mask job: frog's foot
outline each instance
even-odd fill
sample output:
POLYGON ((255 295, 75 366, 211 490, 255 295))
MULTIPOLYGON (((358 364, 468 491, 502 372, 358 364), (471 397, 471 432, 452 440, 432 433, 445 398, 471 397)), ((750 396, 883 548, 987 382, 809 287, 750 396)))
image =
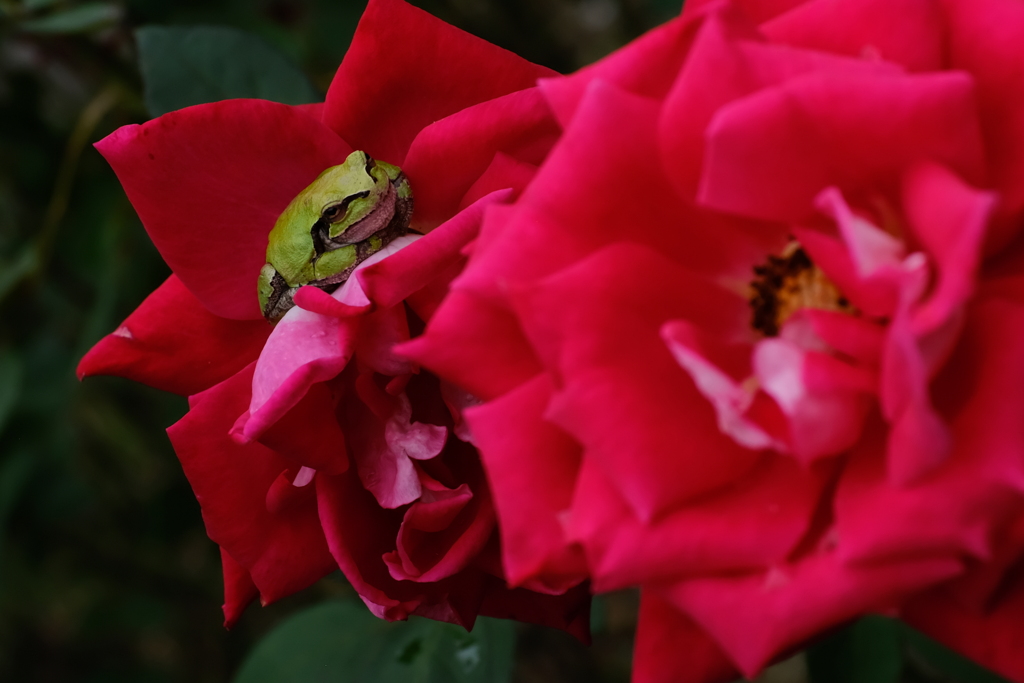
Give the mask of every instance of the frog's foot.
POLYGON ((263 266, 260 275, 260 301, 264 317, 270 322, 276 322, 294 305, 293 296, 299 287, 289 286, 286 280, 268 263, 263 266))

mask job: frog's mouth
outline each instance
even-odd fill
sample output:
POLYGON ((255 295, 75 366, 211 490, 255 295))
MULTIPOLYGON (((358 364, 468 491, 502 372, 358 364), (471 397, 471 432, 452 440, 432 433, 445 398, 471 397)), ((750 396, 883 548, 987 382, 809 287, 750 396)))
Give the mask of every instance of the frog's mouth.
POLYGON ((293 294, 302 286, 313 286, 330 293, 347 280, 358 266, 368 258, 408 231, 413 208, 412 196, 403 196, 394 189, 401 183, 407 183, 403 173, 391 183, 386 210, 373 213, 334 239, 329 236, 329 225, 320 220, 310 229, 314 247, 313 267, 316 273, 316 265, 326 254, 346 247, 355 249, 355 259, 341 271, 308 282, 292 285, 268 262, 260 271, 258 290, 263 315, 269 322, 276 322, 294 305, 293 294))

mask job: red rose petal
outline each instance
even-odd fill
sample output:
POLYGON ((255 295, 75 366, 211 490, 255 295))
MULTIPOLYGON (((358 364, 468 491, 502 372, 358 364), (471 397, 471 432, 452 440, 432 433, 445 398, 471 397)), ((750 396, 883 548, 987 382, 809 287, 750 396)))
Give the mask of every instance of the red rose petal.
POLYGON ((263 321, 233 321, 213 315, 190 293, 176 276, 172 275, 139 306, 116 330, 99 341, 80 361, 77 370, 79 378, 101 374, 121 376, 160 389, 183 395, 196 394, 234 375, 257 357, 272 328, 263 321))
POLYGON ((265 101, 236 99, 190 107, 169 113, 140 125, 124 126, 95 145, 114 170, 159 252, 181 281, 213 314, 230 319, 256 319, 261 317, 256 292, 258 273, 266 261, 267 236, 287 204, 326 168, 342 163, 352 149, 326 126, 289 106, 265 101))
POLYGON ((185 417, 168 429, 168 434, 199 502, 209 536, 249 572, 265 604, 304 589, 335 568, 317 516, 316 503, 311 487, 303 491, 299 499, 276 514, 269 511, 266 504, 267 492, 280 473, 295 466, 292 461, 257 443, 239 445, 228 436, 229 428, 248 405, 254 363, 233 377, 202 394, 185 417))
POLYGON ((901 615, 907 622, 940 642, 1012 681, 1024 680, 1024 632, 1020 628, 1024 615, 1024 583, 1016 575, 995 606, 990 611, 978 611, 965 608, 938 590, 927 593, 911 603, 901 615))
POLYGON ((745 676, 751 679, 776 657, 813 636, 866 612, 891 608, 910 596, 959 573, 962 567, 957 560, 924 557, 873 565, 843 565, 834 554, 822 553, 805 558, 794 565, 778 566, 756 574, 688 579, 658 589, 665 599, 684 611, 719 644, 745 676))
MULTIPOLYGON (((769 20, 792 9, 806 2, 808 0, 735 0, 735 4, 742 12, 746 19, 758 24, 769 20)), ((720 0, 690 0, 684 5, 683 16, 688 17, 712 9, 721 4, 720 0)))
POLYGON ((703 167, 708 126, 723 106, 767 87, 776 86, 801 74, 820 72, 828 76, 866 73, 881 76, 900 72, 894 66, 847 58, 830 54, 757 42, 738 34, 735 20, 724 11, 710 15, 697 36, 690 52, 663 104, 660 122, 661 148, 658 152, 673 182, 687 198, 696 195, 703 167))
POLYGON ((462 259, 460 251, 479 231, 485 208, 493 203, 508 201, 511 193, 506 189, 489 194, 424 236, 387 258, 360 270, 356 275, 367 297, 378 306, 387 307, 397 305, 425 286, 462 259))
POLYGON ((718 646, 691 620, 670 603, 659 597, 656 592, 645 590, 642 594, 633 658, 633 683, 724 683, 737 679, 739 673, 718 646))
POLYGON ((455 290, 450 293, 444 304, 433 316, 424 335, 398 347, 397 352, 431 369, 467 391, 485 400, 499 396, 538 374, 543 369, 525 339, 515 317, 511 311, 494 306, 473 295, 455 290), (465 320, 473 320, 473 326, 466 326, 465 320))
POLYGON ((929 157, 947 165, 971 183, 983 178, 983 151, 972 80, 963 72, 944 72, 904 77, 813 75, 798 77, 720 108, 707 129, 707 140, 698 201, 712 208, 764 219, 800 221, 812 215, 813 200, 822 189, 834 185, 851 195, 869 183, 876 188, 896 183, 904 167, 929 157))
POLYGON ((501 152, 497 152, 487 168, 466 192, 459 204, 459 211, 463 210, 485 196, 493 192, 507 188, 512 190, 512 198, 518 197, 536 173, 537 165, 515 159, 501 152))
POLYGON ((304 466, 329 474, 339 474, 347 469, 349 464, 344 436, 335 416, 336 401, 325 384, 319 383, 312 385, 300 401, 258 438, 260 443, 304 466))
POLYGON ((590 630, 590 616, 591 596, 587 585, 583 584, 558 595, 545 595, 519 588, 508 589, 500 578, 485 576, 486 591, 480 604, 480 615, 542 625, 564 630, 587 646, 591 643, 590 630))
POLYGON ((842 0, 813 0, 801 4, 761 25, 760 30, 773 42, 867 59, 881 59, 901 64, 911 71, 933 71, 945 67, 945 23, 939 3, 929 0, 859 0, 853 3, 842 0))
POLYGON ((671 86, 673 77, 687 55, 699 22, 676 19, 656 28, 596 63, 585 67, 566 77, 541 80, 540 86, 563 128, 568 126, 592 82, 600 80, 637 95, 661 99, 671 86), (647 68, 653 62, 658 68, 647 68))
POLYGON ((426 126, 473 105, 533 86, 538 78, 551 75, 551 70, 530 63, 514 54, 460 30, 400 0, 372 0, 366 8, 349 48, 327 94, 324 122, 360 149, 383 161, 402 166, 413 139, 426 126))
POLYGON ((413 227, 420 230, 432 228, 456 213, 461 199, 473 184, 487 169, 497 152, 503 153, 521 162, 539 165, 557 139, 560 131, 539 89, 533 88, 477 104, 429 125, 417 134, 411 145, 402 168, 409 178, 414 193, 415 207, 413 227))
POLYGON ((335 477, 316 476, 316 486, 321 524, 332 554, 348 580, 356 591, 379 617, 391 620, 405 619, 436 590, 433 585, 397 581, 391 577, 381 556, 393 549, 402 517, 402 511, 382 509, 372 495, 363 488, 356 473, 351 471, 335 477), (374 609, 369 603, 379 607, 374 609))
POLYGON ((570 508, 580 460, 580 447, 571 438, 543 417, 552 389, 550 381, 544 374, 499 398, 466 411, 465 416, 488 473, 499 517, 503 548, 503 565, 509 585, 516 586, 540 576, 545 582, 565 589, 580 582, 586 573, 580 549, 568 543, 561 522, 561 515, 570 508))
POLYGON ((752 264, 760 262, 773 247, 782 248, 787 230, 783 227, 707 216, 679 199, 663 171, 658 150, 658 109, 655 103, 599 81, 591 86, 570 127, 518 201, 515 214, 489 213, 471 262, 454 287, 500 299, 506 286, 542 277, 614 242, 640 242, 688 267, 746 283, 752 264), (515 229, 511 231, 487 227, 492 222, 514 221, 515 229), (659 226, 701 225, 701 229, 686 230, 658 229, 659 226))
POLYGON ((464 483, 455 489, 447 489, 436 482, 425 482, 423 496, 406 510, 397 538, 397 551, 383 556, 394 579, 426 582, 442 580, 461 571, 474 561, 491 536, 495 521, 494 512, 483 477, 483 471, 478 471, 468 484, 464 483))
POLYGON ((651 523, 644 524, 631 511, 611 479, 589 460, 581 469, 568 527, 573 538, 581 540, 587 549, 595 590, 603 592, 652 581, 664 581, 680 576, 706 576, 755 569, 784 561, 807 531, 826 480, 820 472, 807 471, 786 457, 769 456, 746 477, 699 505, 682 507, 651 523))
POLYGON ((950 68, 966 70, 973 76, 988 162, 1001 199, 1000 219, 986 242, 990 252, 1004 245, 1020 232, 1020 218, 1024 209, 1024 96, 1019 85, 1024 77, 1024 64, 1018 58, 1020 46, 1024 41, 1024 6, 1014 0, 945 0, 940 3, 946 11, 949 37, 950 68))
POLYGON ((222 564, 224 587, 224 602, 222 609, 225 617, 224 628, 229 629, 235 625, 248 605, 258 596, 259 592, 248 571, 234 560, 222 547, 220 551, 222 564))
POLYGON ((734 480, 756 464, 760 454, 741 447, 718 430, 711 407, 672 356, 660 337, 660 328, 667 319, 687 318, 713 332, 728 333, 747 329, 748 307, 744 300, 687 273, 648 248, 624 243, 601 251, 534 286, 512 292, 517 313, 534 347, 552 370, 558 387, 547 416, 577 439, 615 482, 637 515, 646 522, 676 504, 734 480))
POLYGON ((971 554, 977 557, 987 556, 994 522, 1019 503, 1017 491, 1024 490, 1024 437, 1020 432, 1019 406, 1024 402, 1024 367, 1016 340, 1024 334, 1024 308, 1005 302, 989 302, 974 307, 965 327, 963 339, 932 392, 943 400, 937 406, 942 413, 953 415, 950 425, 954 449, 941 467, 913 486, 904 488, 888 481, 877 438, 866 441, 855 453, 836 494, 837 527, 842 555, 852 560, 873 560, 911 554, 971 554), (969 397, 969 403, 958 405, 969 397))
POLYGON ((936 270, 938 279, 924 304, 913 313, 915 331, 921 333, 934 330, 946 321, 963 306, 973 293, 983 243, 997 200, 995 193, 980 191, 965 184, 947 169, 934 164, 925 164, 909 170, 903 181, 903 199, 908 225, 931 257, 936 270))

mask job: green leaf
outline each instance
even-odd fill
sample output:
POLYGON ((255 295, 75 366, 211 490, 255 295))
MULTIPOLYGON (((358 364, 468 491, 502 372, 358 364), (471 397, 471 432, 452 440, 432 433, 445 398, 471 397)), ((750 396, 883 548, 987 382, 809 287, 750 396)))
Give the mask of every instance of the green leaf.
POLYGON ((19 28, 25 32, 56 34, 85 33, 93 31, 114 24, 120 19, 121 11, 117 6, 104 3, 88 3, 60 12, 54 13, 44 17, 24 21, 19 24, 19 28))
POLYGON ((882 616, 867 616, 817 644, 808 650, 808 666, 813 683, 898 683, 902 666, 901 648, 897 623, 882 616))
POLYGON ((906 646, 908 665, 922 678, 940 681, 944 683, 1008 683, 1005 679, 976 664, 969 659, 949 649, 905 624, 899 624, 900 633, 906 646))
POLYGON ((234 679, 234 683, 389 683, 507 683, 510 677, 515 630, 510 622, 479 617, 473 631, 469 633, 457 626, 415 617, 406 622, 389 623, 372 616, 363 604, 352 601, 331 601, 305 610, 289 618, 264 638, 249 655, 234 679))
POLYGON ((283 56, 256 36, 233 28, 208 26, 178 27, 148 26, 136 31, 147 108, 153 117, 187 106, 233 98, 259 98, 290 104, 301 104, 323 99, 302 73, 283 56))

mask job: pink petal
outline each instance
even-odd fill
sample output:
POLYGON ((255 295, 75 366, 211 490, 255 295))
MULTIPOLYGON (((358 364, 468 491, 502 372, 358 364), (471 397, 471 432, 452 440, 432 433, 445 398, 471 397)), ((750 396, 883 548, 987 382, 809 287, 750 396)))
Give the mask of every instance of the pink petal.
POLYGON ((360 396, 350 394, 345 397, 339 409, 350 452, 356 464, 363 486, 373 494, 382 508, 393 509, 412 502, 420 497, 422 490, 419 477, 412 461, 433 458, 441 452, 447 439, 446 427, 411 421, 412 407, 408 397, 403 393, 396 397, 388 397, 380 390, 369 376, 363 376, 357 385, 360 396), (374 415, 368 405, 387 405, 391 412, 385 416, 374 415), (376 395, 365 399, 366 391, 376 395))
POLYGON ((402 166, 411 143, 420 130, 432 123, 473 105, 533 86, 538 78, 553 75, 550 70, 530 63, 507 51, 449 25, 419 9, 399 0, 371 0, 359 23, 351 44, 327 94, 324 122, 359 148, 386 162, 402 166))
POLYGON ((143 124, 122 127, 95 145, 113 168, 159 252, 184 285, 214 314, 228 319, 257 319, 261 317, 256 294, 256 280, 266 260, 267 237, 277 218, 294 197, 327 168, 342 163, 352 148, 321 123, 289 106, 260 100, 228 100, 174 111, 143 124))
MULTIPOLYGON (((361 263, 341 286, 330 295, 343 304, 354 307, 361 307, 377 302, 371 302, 362 286, 362 272, 395 255, 422 239, 422 235, 411 233, 397 238, 361 263)), ((402 274, 393 270, 390 274, 400 277, 402 274)), ((395 305, 401 301, 397 300, 387 305, 395 305)), ((404 260, 409 266, 409 258, 404 260)))
POLYGON ((88 376, 106 374, 125 377, 150 386, 182 395, 198 393, 234 375, 257 357, 272 328, 263 321, 233 321, 213 315, 188 291, 176 276, 172 275, 139 306, 116 330, 99 341, 80 361, 77 372, 80 379, 88 376))
POLYGON ((389 308, 381 308, 368 315, 363 316, 360 320, 360 328, 356 343, 355 355, 361 366, 382 374, 394 377, 411 373, 414 369, 410 362, 394 353, 394 347, 410 339, 409 325, 405 306, 400 303, 389 308))
POLYGON ((345 368, 354 351, 359 332, 358 320, 331 318, 295 307, 290 309, 274 328, 256 364, 248 419, 241 430, 245 438, 255 439, 297 404, 313 384, 333 379, 345 368))
POLYGON ((749 359, 751 348, 747 345, 732 348, 722 343, 713 349, 699 329, 685 321, 671 321, 662 327, 661 334, 677 362, 689 374, 697 389, 714 407, 719 430, 744 447, 756 450, 771 448, 782 451, 789 450, 785 442, 779 440, 755 419, 748 415, 758 395, 756 387, 750 385, 749 359), (732 375, 723 369, 723 365, 739 369, 738 377, 732 375), (713 362, 709 357, 709 351, 717 356, 713 362))
POLYGON ((880 363, 885 336, 885 328, 881 325, 866 319, 839 312, 813 309, 804 309, 787 322, 787 328, 801 320, 806 322, 812 329, 813 333, 833 349, 849 357, 861 365, 872 368, 877 367, 880 363))
POLYGON ((886 418, 892 425, 887 448, 889 456, 889 475, 896 484, 910 484, 926 475, 946 459, 952 447, 951 437, 945 422, 933 407, 928 384, 932 369, 928 365, 917 340, 910 329, 905 315, 898 315, 890 326, 883 358, 880 393, 881 407, 886 418))
POLYGON ((202 509, 203 517, 209 537, 249 572, 261 595, 261 601, 266 604, 303 589, 334 569, 335 565, 328 551, 318 519, 312 491, 298 490, 291 504, 274 511, 269 510, 266 503, 268 491, 280 474, 295 466, 290 460, 258 443, 238 445, 227 434, 237 415, 246 409, 254 368, 251 363, 246 369, 197 397, 188 414, 167 431, 202 509))
POLYGON ((858 278, 865 280, 900 268, 905 254, 905 248, 902 241, 854 213, 847 204, 838 188, 830 187, 822 191, 815 199, 815 204, 819 210, 833 219, 846 246, 858 278))
POLYGON ((772 397, 788 420, 790 446, 795 457, 806 464, 820 457, 835 455, 850 447, 859 439, 863 422, 872 404, 876 389, 876 376, 872 373, 848 364, 830 355, 802 349, 795 344, 782 338, 769 338, 758 343, 753 354, 754 372, 763 391, 772 397))
POLYGON ((292 296, 296 306, 320 315, 341 318, 353 317, 369 312, 372 308, 372 304, 368 303, 360 305, 350 305, 336 299, 326 292, 314 286, 303 286, 292 296))

